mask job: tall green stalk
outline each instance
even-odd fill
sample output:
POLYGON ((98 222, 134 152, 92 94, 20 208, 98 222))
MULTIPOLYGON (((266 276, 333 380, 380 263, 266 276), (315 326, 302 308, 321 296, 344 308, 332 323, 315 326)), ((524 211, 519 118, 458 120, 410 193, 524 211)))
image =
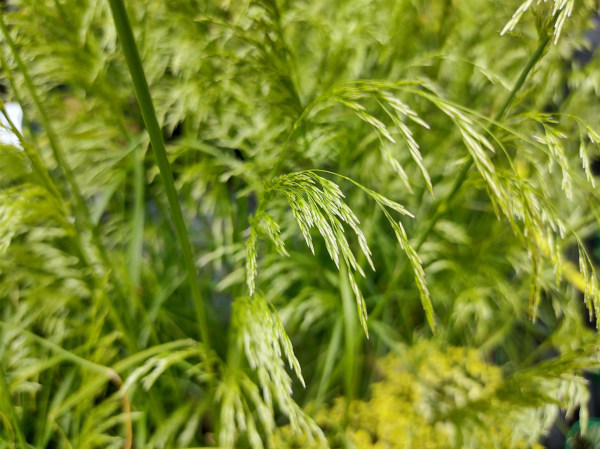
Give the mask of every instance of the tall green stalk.
POLYGON ((124 4, 122 0, 109 0, 112 15, 131 78, 134 90, 159 168, 162 181, 168 200, 171 216, 182 252, 184 264, 186 269, 197 316, 200 334, 204 343, 210 346, 210 342, 205 307, 197 275, 191 246, 174 182, 172 170, 167 155, 161 128, 158 121, 141 61, 124 4))

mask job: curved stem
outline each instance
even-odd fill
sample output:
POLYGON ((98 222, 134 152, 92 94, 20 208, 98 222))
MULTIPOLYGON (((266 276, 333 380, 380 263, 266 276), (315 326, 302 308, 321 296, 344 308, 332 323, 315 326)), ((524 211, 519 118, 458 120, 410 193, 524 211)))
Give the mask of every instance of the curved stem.
POLYGON ((288 134, 285 141, 281 151, 268 176, 269 180, 273 180, 285 157, 292 138, 296 131, 300 126, 302 122, 305 118, 318 103, 323 99, 319 96, 305 108, 294 122, 291 129, 288 134))
MULTIPOLYGON (((514 101, 518 92, 522 87, 533 68, 541 58, 551 40, 550 35, 541 40, 535 52, 534 52, 521 72, 511 91, 500 109, 491 122, 499 122, 506 113, 514 101)), ((449 204, 455 196, 466 179, 469 170, 474 163, 472 158, 465 163, 447 195, 439 202, 435 212, 424 230, 419 237, 415 246, 415 250, 419 249, 441 216, 445 213, 449 204)), ((488 132, 492 132, 495 126, 493 125, 489 128, 488 132)))
MULTIPOLYGON (((467 178, 468 173, 474 162, 471 157, 462 167, 451 188, 447 194, 436 204, 433 214, 417 238, 417 242, 414 247, 415 251, 419 250, 438 221, 446 212, 451 202, 454 198, 467 178)), ((489 133, 493 132, 496 123, 502 119, 509 109, 526 80, 535 66, 541 59, 551 40, 551 36, 547 36, 540 40, 538 46, 522 70, 512 89, 496 115, 492 120, 492 125, 488 130, 489 133)), ((374 317, 378 317, 383 311, 385 305, 391 296, 389 288, 387 293, 379 302, 371 314, 374 317)), ((395 273, 396 273, 388 285, 393 287, 402 276, 408 265, 406 260, 395 273)))
POLYGON ((191 246, 174 182, 172 170, 168 159, 161 128, 159 125, 143 68, 124 4, 122 0, 109 0, 112 15, 131 78, 136 98, 140 107, 144 123, 150 139, 160 172, 161 178, 168 200, 171 216, 182 253, 183 260, 187 273, 192 296, 196 311, 200 334, 203 342, 209 347, 209 335, 204 302, 202 297, 200 285, 198 280, 191 246))

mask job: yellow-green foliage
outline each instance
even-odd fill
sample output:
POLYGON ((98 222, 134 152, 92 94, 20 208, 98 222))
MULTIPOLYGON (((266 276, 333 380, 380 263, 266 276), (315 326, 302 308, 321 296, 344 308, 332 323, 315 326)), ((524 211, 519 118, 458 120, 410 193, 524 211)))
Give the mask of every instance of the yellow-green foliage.
MULTIPOLYGON (((439 349, 430 344, 422 343, 409 350, 403 358, 391 353, 379 361, 382 380, 373 385, 371 399, 367 401, 354 401, 350 407, 350 430, 352 439, 357 447, 382 449, 418 447, 437 448, 449 447, 456 436, 456 429, 446 416, 454 409, 493 394, 501 382, 502 374, 499 368, 484 362, 476 350, 457 347, 439 349)), ((509 429, 497 429, 501 434, 509 429)), ((339 403, 338 410, 344 405, 339 403)))
MULTIPOLYGON (((331 408, 321 409, 316 420, 327 431, 330 447, 354 447, 358 449, 395 449, 424 448, 431 449, 470 448, 541 448, 539 444, 530 442, 543 431, 541 419, 532 428, 525 425, 533 416, 529 407, 515 405, 507 412, 502 395, 507 381, 500 367, 485 361, 480 351, 464 347, 442 347, 427 340, 410 348, 386 355, 377 362, 379 380, 372 385, 370 400, 353 400, 348 407, 344 398, 337 398, 331 408), (500 417, 495 409, 479 407, 483 403, 493 403, 505 413, 500 417)), ((279 429, 274 440, 277 447, 318 449, 326 447, 317 442, 311 443, 293 434, 289 425, 279 429)))
POLYGON ((582 320, 581 311, 600 318, 598 263, 586 243, 599 232, 600 194, 594 162, 600 157, 600 52, 584 68, 579 61, 599 0, 396 0, 7 0, 0 3, 0 115, 6 115, 5 102, 22 105, 23 122, 0 124, 0 132, 13 133, 18 146, 0 144, 0 448, 157 449, 216 447, 225 449, 310 448, 328 441, 332 448, 506 448, 532 445, 562 410, 573 410, 587 403, 587 386, 581 372, 600 367, 599 339, 582 320))

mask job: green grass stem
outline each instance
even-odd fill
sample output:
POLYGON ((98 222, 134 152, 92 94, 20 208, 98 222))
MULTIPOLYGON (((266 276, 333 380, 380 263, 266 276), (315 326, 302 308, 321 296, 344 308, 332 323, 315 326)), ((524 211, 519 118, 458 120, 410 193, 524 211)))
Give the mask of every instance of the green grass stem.
POLYGON ((111 10, 116 29, 132 81, 134 90, 159 168, 163 185, 166 193, 173 222, 182 253, 183 260, 188 276, 192 297, 195 307, 201 339, 205 344, 210 345, 210 341, 205 308, 200 286, 197 276, 191 245, 188 235, 174 182, 172 170, 168 159, 161 128, 158 122, 144 71, 124 4, 122 0, 109 0, 111 10))
POLYGON ((362 335, 362 333, 357 331, 357 322, 355 301, 348 278, 348 268, 344 262, 340 266, 339 278, 340 280, 340 293, 342 301, 343 330, 344 336, 343 362, 344 370, 344 384, 346 404, 346 414, 348 414, 350 405, 356 395, 357 372, 356 355, 355 349, 358 342, 355 335, 362 335))
POLYGON ((343 321, 341 316, 338 316, 333 329, 330 341, 328 345, 324 364, 322 369, 314 404, 314 412, 317 412, 325 402, 327 392, 330 386, 332 379, 332 373, 335 365, 336 357, 340 352, 343 326, 343 321))

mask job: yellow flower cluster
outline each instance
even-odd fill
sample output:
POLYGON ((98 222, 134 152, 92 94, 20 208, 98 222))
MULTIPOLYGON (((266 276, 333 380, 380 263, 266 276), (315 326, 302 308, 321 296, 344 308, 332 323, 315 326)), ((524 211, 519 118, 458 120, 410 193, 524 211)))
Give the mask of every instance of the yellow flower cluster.
POLYGON ((453 447, 457 437, 455 428, 449 415, 454 410, 493 393, 501 381, 501 372, 497 367, 484 363, 477 351, 465 348, 450 347, 443 350, 428 342, 423 342, 404 352, 401 358, 391 352, 379 362, 382 380, 373 385, 371 400, 352 403, 350 411, 350 427, 351 437, 357 448, 366 449, 426 448, 437 449, 453 447))
MULTIPOLYGON (((497 390, 502 382, 502 373, 498 367, 485 362, 478 351, 462 347, 451 347, 441 348, 430 342, 423 342, 399 353, 391 353, 379 360, 378 364, 380 380, 373 384, 371 398, 365 401, 352 401, 346 414, 346 401, 338 397, 330 409, 322 410, 317 417, 319 424, 332 431, 328 436, 331 447, 355 447, 359 449, 436 449, 501 447, 506 449, 528 447, 509 425, 497 421, 483 410, 478 410, 479 404, 494 402, 497 390), (344 435, 340 436, 334 429, 341 429, 346 418, 348 424, 344 435), (462 426, 464 422, 474 425, 462 426)), ((277 447, 321 449, 319 445, 294 439, 289 428, 284 428, 279 431, 277 447)), ((533 449, 541 449, 536 444, 533 449)))

